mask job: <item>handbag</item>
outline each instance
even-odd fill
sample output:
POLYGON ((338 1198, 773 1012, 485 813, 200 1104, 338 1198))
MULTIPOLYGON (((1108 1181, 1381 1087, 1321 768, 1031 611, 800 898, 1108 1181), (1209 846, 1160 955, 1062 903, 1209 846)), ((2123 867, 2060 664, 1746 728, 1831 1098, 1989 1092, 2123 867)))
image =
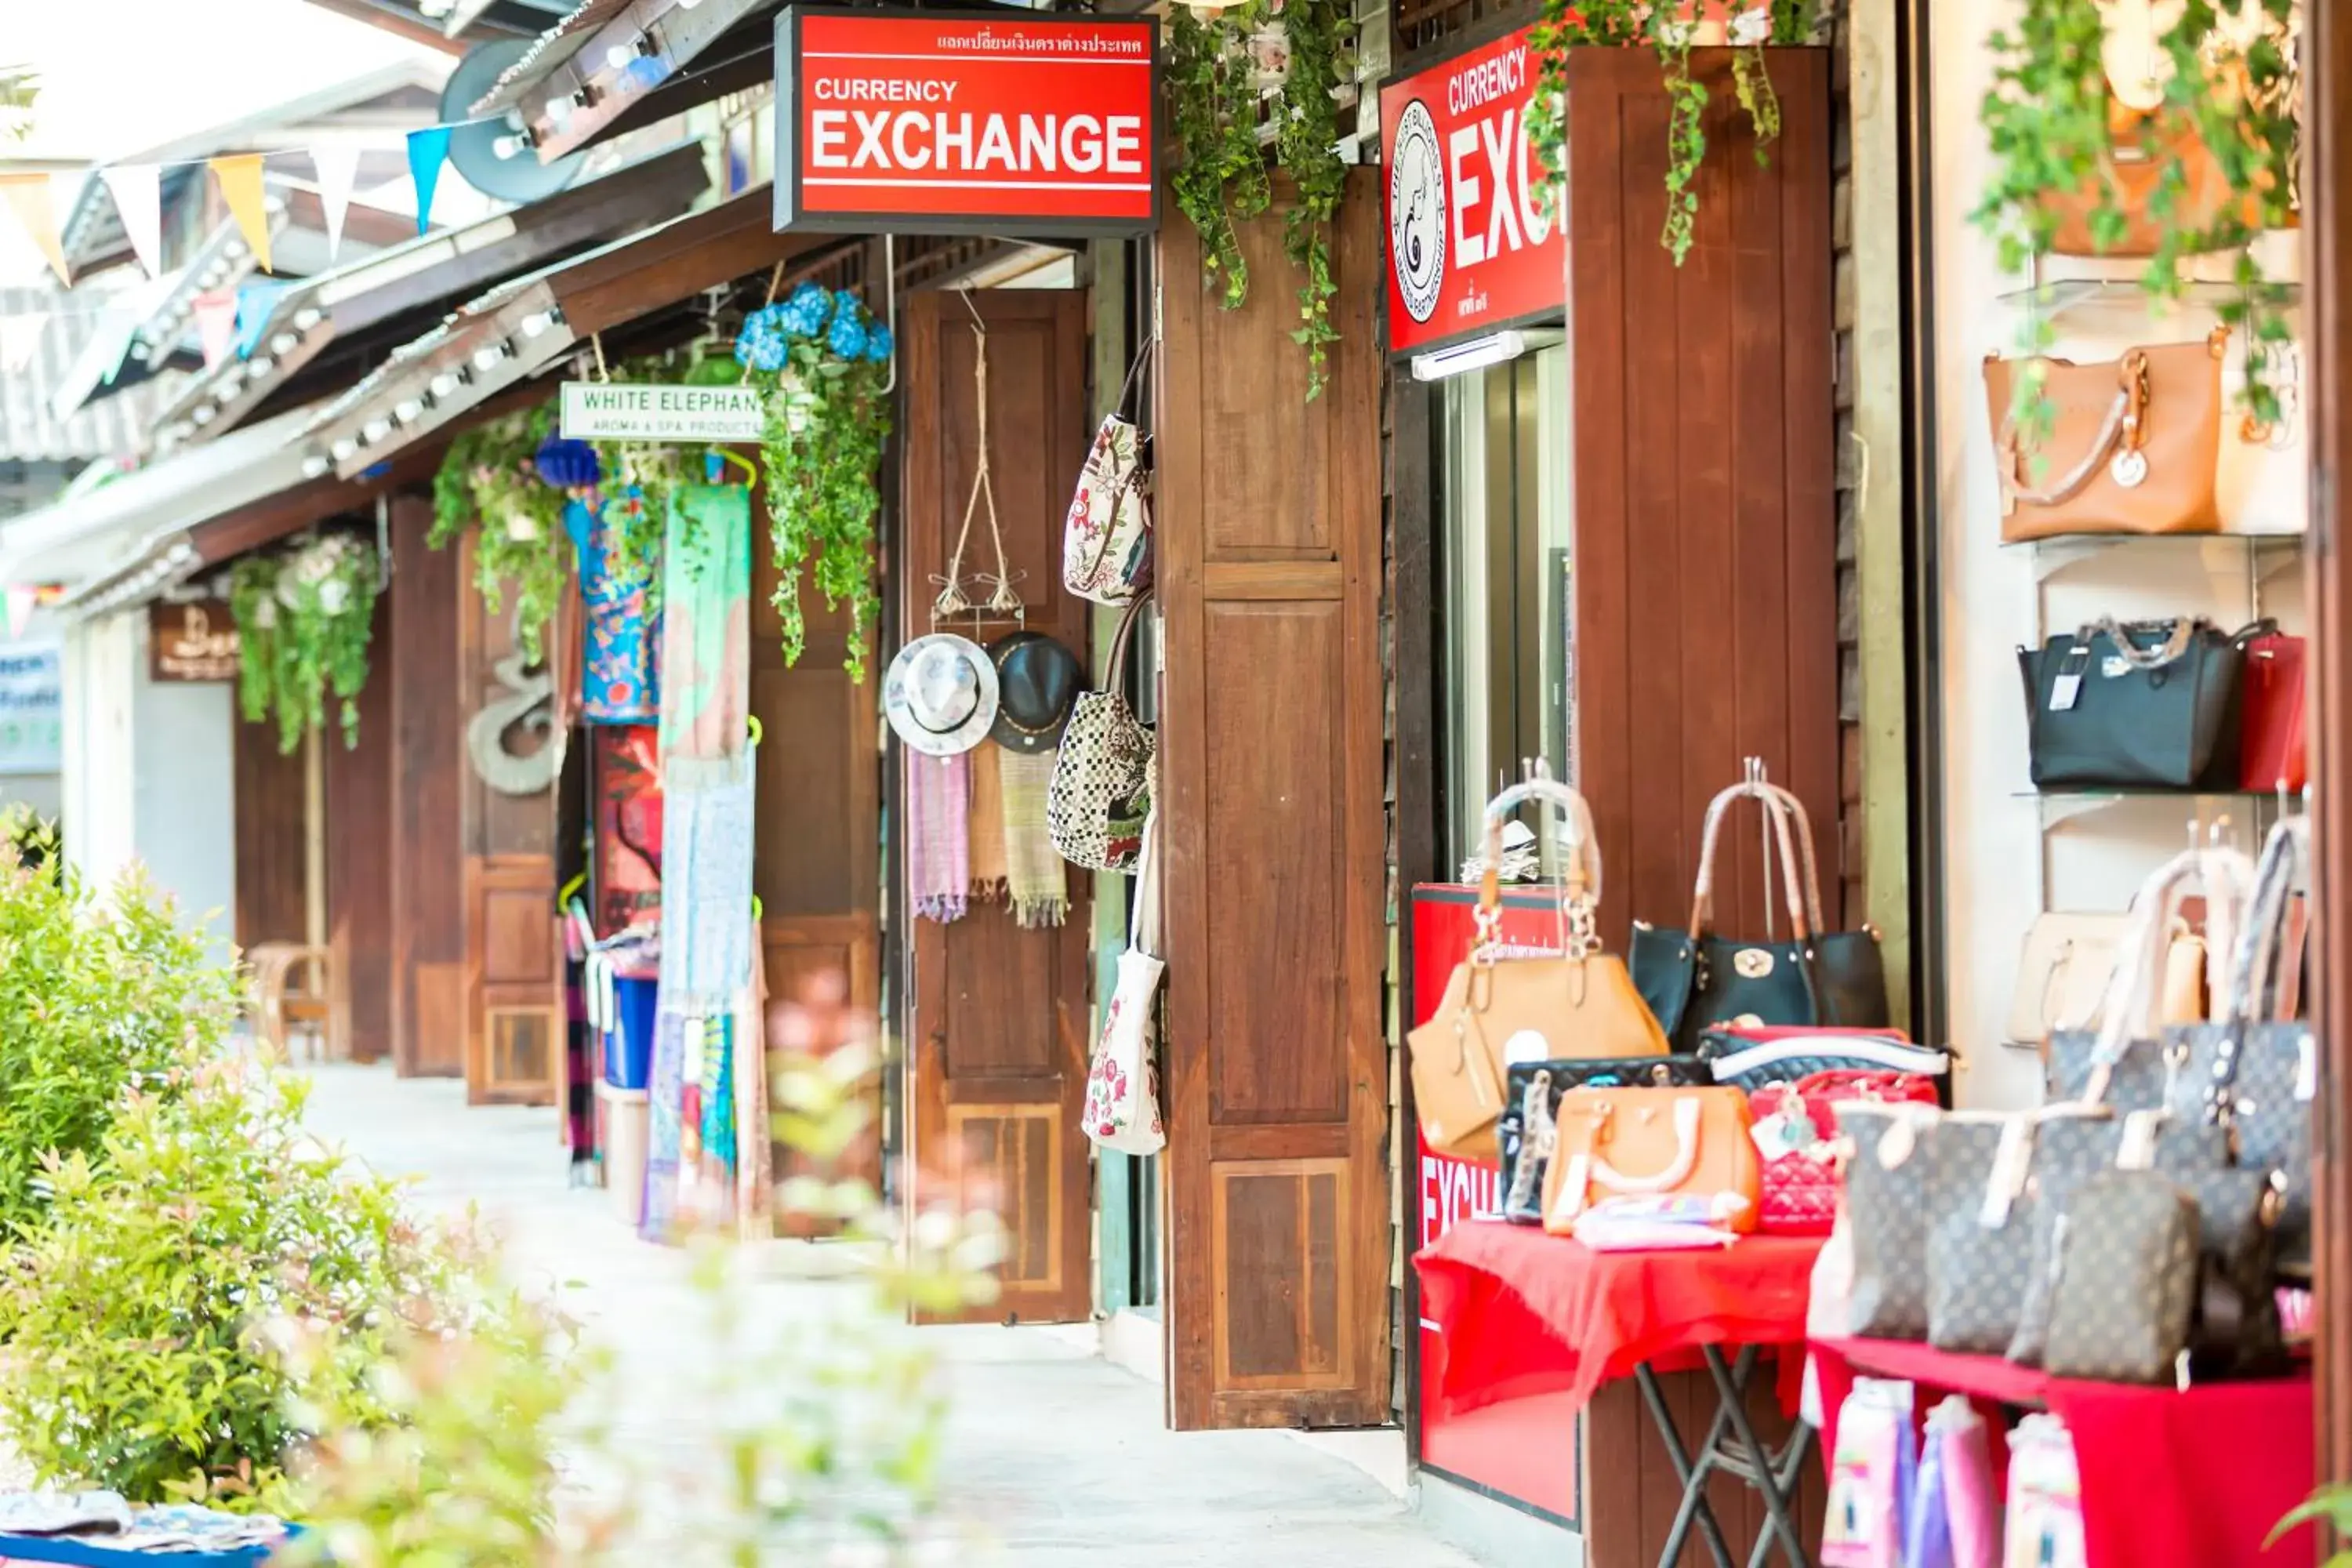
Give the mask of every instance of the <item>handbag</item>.
POLYGON ((1571 788, 1549 781, 1535 781, 1504 792, 1486 809, 1486 868, 1475 921, 1479 937, 1469 956, 1456 966, 1436 1012, 1407 1036, 1418 1119, 1430 1146, 1458 1158, 1484 1161, 1496 1157, 1496 1126, 1505 1106, 1504 1068, 1508 1061, 1651 1058, 1667 1056, 1665 1038, 1643 1004, 1622 962, 1602 952, 1594 932, 1594 912, 1600 894, 1600 864, 1589 806, 1571 788), (1569 811, 1566 879, 1562 888, 1563 946, 1559 956, 1498 958, 1501 893, 1498 865, 1502 820, 1517 801, 1540 797, 1569 811))
POLYGON ((1702 1198, 1709 1203, 1721 1227, 1743 1235, 1756 1228, 1760 1191, 1760 1168, 1745 1094, 1720 1087, 1581 1089, 1564 1093, 1555 1112, 1556 1143, 1545 1175, 1543 1205, 1545 1229, 1567 1236, 1588 1206, 1601 1199, 1622 1196, 1702 1198))
POLYGON ((1928 1342, 1939 1350, 1969 1354, 2003 1354, 2018 1336, 2035 1262, 2036 1215, 2042 1208, 2063 1214, 2074 1188, 2116 1161, 2121 1126, 2104 1108, 2061 1107, 2038 1112, 1957 1114, 1939 1121, 1930 1135, 1930 1172, 1926 1196, 1927 1232, 1926 1257, 1928 1342))
POLYGON ((2306 643, 2301 637, 2272 631, 2253 637, 2245 642, 2242 680, 2240 784, 2248 791, 2300 793, 2307 784, 2308 768, 2305 667, 2306 643))
POLYGON ((2108 110, 2108 148, 2096 172, 2073 192, 2054 193, 2043 199, 2057 223, 2049 248, 2053 254, 2073 257, 2142 258, 2155 256, 2168 229, 2204 232, 2214 228, 2236 201, 2234 218, 2254 233, 2267 227, 2260 192, 2236 196, 2216 154, 2201 137, 2193 116, 2173 109, 2150 113, 2110 97, 2108 110), (2170 218, 2161 220, 2154 211, 2155 194, 2170 168, 2179 168, 2182 182, 2170 218), (2120 212, 2121 228, 2107 244, 2101 245, 2093 216, 2105 205, 2120 212))
POLYGON ((2269 629, 2268 622, 2231 635, 2204 621, 2185 619, 2120 625, 2109 618, 2051 638, 2042 648, 2019 648, 2019 663, 2026 697, 2032 781, 2038 789, 2105 788, 2234 790, 2240 776, 2240 704, 2244 640, 2269 629))
POLYGON ((1713 1081, 1706 1065, 1692 1056, 1671 1056, 1511 1063, 1507 1068, 1507 1104, 1496 1124, 1503 1217, 1515 1223, 1541 1224, 1540 1197, 1549 1160, 1555 1145, 1556 1109, 1560 1097, 1570 1089, 1588 1087, 1696 1087, 1713 1081))
POLYGON ((1717 1081, 1753 1093, 1776 1084, 1794 1083, 1817 1074, 1882 1071, 1923 1078, 1940 1085, 1948 1079, 1952 1059, 1948 1053, 1916 1046, 1900 1031, 1723 1026, 1704 1032, 1696 1056, 1707 1064, 1717 1081))
POLYGON ((1096 870, 1127 872, 1136 867, 1152 803, 1155 735, 1138 720, 1125 695, 1124 681, 1134 622, 1146 599, 1140 595, 1129 605, 1118 629, 1103 689, 1077 696, 1062 734, 1047 793, 1046 823, 1053 847, 1069 863, 1096 870))
POLYGON ((1878 930, 1867 924, 1850 931, 1829 931, 1823 913, 1814 836, 1808 811, 1794 792, 1759 779, 1757 784, 1777 800, 1787 816, 1801 860, 1807 921, 1813 935, 1809 964, 1822 1023, 1870 1028, 1890 1023, 1892 1013, 1885 971, 1882 939, 1878 930))
POLYGON ((1852 1151, 1845 1162, 1844 1214, 1852 1257, 1845 1332, 1853 1337, 1922 1340, 1927 1332, 1926 1267, 1927 1184, 1931 1162, 1926 1138, 1943 1114, 1927 1107, 1847 1105, 1836 1109, 1841 1135, 1852 1151))
MULTIPOLYGON (((2028 933, 2004 1037, 2012 1043, 2047 1047, 2056 1036, 2095 1037, 2102 1025, 2106 994, 2113 983, 2118 946, 2130 920, 2127 914, 2046 912, 2037 917, 2028 933)), ((2181 920, 2172 921, 2161 974, 2158 1023, 2178 1024, 2200 1021, 2207 1013, 2207 944, 2181 920)))
POLYGON ((1156 347, 1156 338, 1139 353, 1112 412, 1104 418, 1083 465, 1065 523, 1061 575, 1069 593, 1101 605, 1117 605, 1131 603, 1150 589, 1152 579, 1153 526, 1149 495, 1150 443, 1149 437, 1119 412, 1156 347))
POLYGON ((2200 1223, 2195 1201, 2158 1172, 2111 1171, 2084 1182, 2061 1227, 2044 1368, 2054 1376, 2155 1385, 2183 1379, 2199 1278, 2200 1223))
POLYGON ((2004 506, 2000 537, 2011 543, 2068 534, 2216 533, 2221 529, 2217 502, 2222 405, 2221 372, 2229 329, 2218 326, 2204 341, 2132 348, 2116 362, 2087 363, 2045 358, 2041 395, 2055 411, 2048 437, 2030 450, 2022 443, 2014 405, 2020 362, 1988 355, 1984 376, 2004 506))
POLYGON ((1115 988, 1105 1011, 1100 1034, 1089 1070, 1082 1122, 1087 1137, 1100 1148, 1135 1155, 1154 1154, 1167 1143, 1158 1096, 1158 1073, 1150 1029, 1153 1004, 1164 973, 1164 962, 1156 954, 1160 929, 1157 877, 1157 816, 1146 826, 1137 882, 1134 934, 1118 961, 1115 988))
POLYGON ((1693 1051, 1708 1026, 1732 1019, 1782 1026, 1823 1024, 1864 1028, 1885 1026, 1888 1008, 1874 933, 1849 933, 1866 948, 1842 934, 1837 987, 1826 991, 1819 982, 1818 893, 1810 897, 1795 831, 1803 826, 1773 785, 1744 781, 1721 792, 1711 802, 1705 818, 1690 923, 1681 932, 1635 922, 1630 951, 1632 971, 1643 997, 1677 1049, 1693 1051), (1788 942, 1741 942, 1720 937, 1713 931, 1713 864, 1724 815, 1741 797, 1759 800, 1767 816, 1769 856, 1775 852, 1791 930, 1788 942))
POLYGON ((1827 1237, 1833 1228, 1842 1185, 1832 1153, 1837 1130, 1834 1108, 1841 1103, 1904 1103, 1938 1105, 1937 1085, 1927 1077, 1891 1071, 1847 1069, 1813 1073, 1792 1084, 1773 1084, 1750 1094, 1752 1130, 1761 1158, 1759 1230, 1771 1234, 1827 1237))

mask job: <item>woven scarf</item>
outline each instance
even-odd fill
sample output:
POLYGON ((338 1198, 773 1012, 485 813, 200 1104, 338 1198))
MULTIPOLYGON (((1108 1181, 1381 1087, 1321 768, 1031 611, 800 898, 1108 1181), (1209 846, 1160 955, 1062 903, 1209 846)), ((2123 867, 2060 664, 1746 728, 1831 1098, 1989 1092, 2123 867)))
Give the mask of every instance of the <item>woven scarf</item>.
POLYGON ((1010 898, 1017 923, 1025 929, 1062 925, 1068 907, 1064 861, 1052 845, 1046 824, 1046 802, 1056 758, 1053 751, 1032 753, 1003 750, 1001 754, 1003 816, 1010 898))
POLYGON ((734 756, 746 741, 749 693, 750 492, 741 486, 685 486, 671 497, 662 562, 664 579, 660 654, 661 752, 664 758, 734 756))
POLYGON ((741 1240, 765 1239, 772 1235, 772 1144, 766 1019, 767 994, 762 964, 753 964, 751 983, 739 1002, 733 1030, 738 1058, 734 1080, 738 1134, 736 1216, 741 1240))
POLYGON ((968 819, 971 899, 991 903, 1006 896, 1009 869, 1001 765, 1004 749, 985 741, 970 753, 971 790, 968 819))
POLYGON ((908 784, 910 890, 916 916, 947 923, 966 914, 971 872, 969 837, 971 775, 968 753, 941 758, 908 752, 908 784))
POLYGON ((701 1016, 731 1009, 752 968, 753 944, 750 929, 755 802, 755 753, 748 744, 732 759, 667 758, 664 780, 664 940, 662 953, 663 1007, 701 1016))

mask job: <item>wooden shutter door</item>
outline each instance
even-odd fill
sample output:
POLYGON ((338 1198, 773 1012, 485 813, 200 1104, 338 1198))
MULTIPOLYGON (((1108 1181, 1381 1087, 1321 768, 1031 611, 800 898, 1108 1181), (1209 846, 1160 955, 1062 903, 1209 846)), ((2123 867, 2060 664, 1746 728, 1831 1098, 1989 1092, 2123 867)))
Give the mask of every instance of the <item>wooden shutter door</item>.
POLYGON ((1357 173, 1336 229, 1330 386, 1308 404, 1305 353, 1288 335, 1297 323, 1294 272, 1282 252, 1280 207, 1241 230, 1254 286, 1244 308, 1223 311, 1202 288, 1197 236, 1181 221, 1161 233, 1165 343, 1159 421, 1158 542, 1166 669, 1159 756, 1166 874, 1171 1400, 1177 1427, 1372 1425, 1389 1418, 1388 1055, 1381 1026, 1385 874, 1381 646, 1380 245, 1374 176, 1357 173))
MULTIPOLYGON (((1072 907, 1059 929, 1021 930, 1004 904, 972 901, 965 917, 949 924, 912 920, 913 1005, 909 1041, 912 1200, 919 1205, 944 1183, 964 1201, 994 1206, 1010 1232, 1000 1300, 971 1314, 976 1319, 1073 1322, 1090 1315, 1090 1147, 1079 1128, 1089 1047, 1088 879, 1073 869, 1066 876, 1072 907)), ((1049 634, 1084 656, 1089 606, 1060 587, 1060 528, 1087 446, 1087 295, 1079 290, 917 293, 905 300, 902 373, 906 401, 902 626, 909 638, 930 629, 930 607, 962 521, 979 457, 973 310, 988 330, 990 474, 1011 572, 1027 607, 1027 628, 1049 634)), ((967 594, 977 602, 988 595, 972 574, 996 570, 983 507, 963 556, 967 594)), ((950 626, 984 644, 1014 628, 960 619, 950 626)))

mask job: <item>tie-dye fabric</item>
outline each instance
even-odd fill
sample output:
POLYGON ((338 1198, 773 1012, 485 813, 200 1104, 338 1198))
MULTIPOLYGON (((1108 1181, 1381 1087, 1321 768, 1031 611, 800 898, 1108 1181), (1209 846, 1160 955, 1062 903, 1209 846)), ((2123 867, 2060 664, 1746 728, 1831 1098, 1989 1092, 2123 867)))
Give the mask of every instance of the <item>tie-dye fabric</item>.
POLYGON ((665 541, 661 641, 661 746, 664 758, 734 756, 746 743, 749 693, 749 626, 751 496, 742 486, 683 486, 672 498, 665 541))
POLYGON ((658 614, 648 615, 650 583, 616 575, 612 568, 610 509, 626 503, 617 499, 593 513, 578 500, 567 509, 567 524, 579 548, 580 579, 585 611, 581 701, 582 717, 589 723, 614 724, 651 722, 661 713, 656 655, 661 624, 658 614))

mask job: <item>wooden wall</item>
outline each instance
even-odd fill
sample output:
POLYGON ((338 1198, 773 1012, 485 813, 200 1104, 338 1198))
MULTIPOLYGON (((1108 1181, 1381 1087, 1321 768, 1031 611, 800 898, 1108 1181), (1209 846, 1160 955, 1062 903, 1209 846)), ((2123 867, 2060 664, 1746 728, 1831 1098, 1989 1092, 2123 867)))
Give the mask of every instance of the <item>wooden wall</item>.
POLYGON ((266 942, 302 943, 308 940, 305 843, 306 803, 305 759, 300 749, 282 754, 275 714, 257 723, 245 721, 241 713, 233 720, 236 867, 235 940, 239 948, 247 952, 266 942))
POLYGON ((398 659, 393 637, 394 614, 389 591, 378 600, 371 639, 369 679, 359 699, 359 745, 344 746, 338 714, 331 710, 329 731, 323 738, 327 924, 331 947, 331 1035, 354 1060, 373 1061, 393 1054, 394 970, 393 858, 396 742, 394 692, 398 659))
POLYGON ((467 920, 462 831, 463 717, 459 710, 458 619, 464 591, 457 552, 426 548, 433 510, 428 496, 401 493, 390 504, 396 585, 389 599, 392 642, 398 655, 389 668, 394 741, 391 890, 393 900, 393 1050, 402 1075, 459 1076, 465 1069, 467 1026, 465 980, 467 920))
POLYGON ((1388 1054, 1382 1028, 1385 868, 1379 331, 1382 269, 1379 177, 1356 171, 1335 234, 1331 384, 1307 403, 1306 356, 1290 337, 1297 311, 1279 208, 1242 227, 1241 245, 1256 283, 1243 309, 1222 311, 1201 288, 1197 236, 1181 221, 1163 229, 1165 340, 1158 419, 1158 569, 1167 668, 1160 749, 1166 920, 1170 1396, 1176 1426, 1376 1425, 1389 1419, 1391 1258, 1388 1054))

